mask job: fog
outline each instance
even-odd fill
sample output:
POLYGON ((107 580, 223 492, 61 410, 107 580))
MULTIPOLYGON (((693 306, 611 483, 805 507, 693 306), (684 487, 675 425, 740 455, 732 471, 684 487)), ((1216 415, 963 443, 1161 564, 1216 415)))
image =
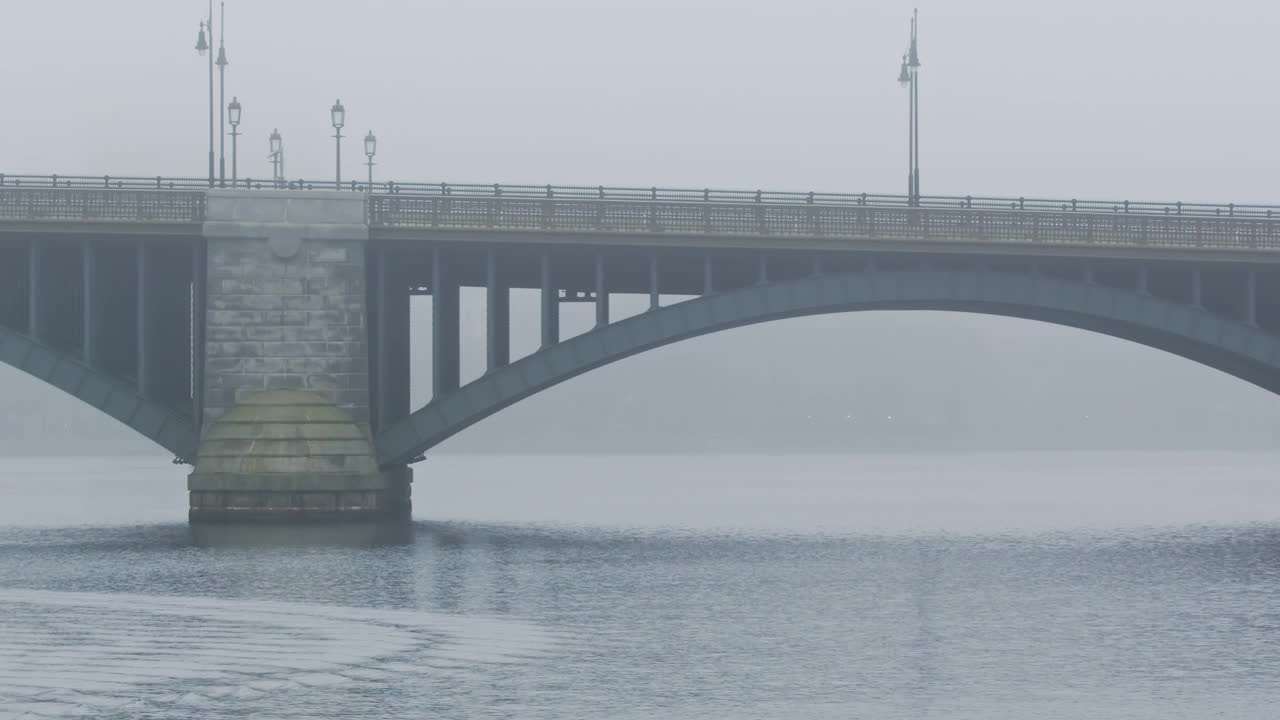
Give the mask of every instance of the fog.
MULTIPOLYGON (((315 0, 233 0, 227 3, 227 95, 243 103, 240 176, 268 176, 267 135, 277 127, 284 137, 289 176, 331 178, 334 149, 327 107, 340 97, 348 112, 344 173, 364 176, 358 138, 371 129, 379 138, 376 175, 385 179, 904 192, 907 96, 895 81, 913 3, 794 0, 785 4, 750 1, 334 2, 315 0)), ((442 450, 566 451, 1194 447, 1270 447, 1280 416, 1280 399, 1218 372, 1124 341, 1025 321, 947 313, 859 313, 771 323, 681 343, 597 370, 504 411, 442 446, 442 450)), ((1078 2, 920 2, 923 193, 1246 202, 1274 201, 1280 100, 1267 91, 1280 49, 1272 40, 1280 7, 1256 2, 1078 2)), ((8 173, 204 175, 207 161, 207 62, 192 50, 205 3, 199 0, 57 1, 24 4, 9 0, 0 5, 0 43, 10 60, 0 65, 0 171, 8 173)), ((148 445, 76 401, 6 366, 0 369, 0 452, 147 451, 148 445)), ((484 308, 467 300, 466 374, 478 373, 484 308)), ((415 321, 415 402, 425 402, 429 332, 415 321)), ((521 300, 513 310, 516 349, 530 349, 535 311, 521 300)), ((585 330, 587 319, 574 308, 566 308, 566 331, 585 330)))

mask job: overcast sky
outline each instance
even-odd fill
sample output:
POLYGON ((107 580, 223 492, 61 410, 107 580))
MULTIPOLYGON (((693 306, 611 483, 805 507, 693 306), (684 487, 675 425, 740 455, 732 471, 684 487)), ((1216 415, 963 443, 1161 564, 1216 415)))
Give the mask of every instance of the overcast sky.
MULTIPOLYGON (((334 163, 328 108, 339 97, 348 109, 345 176, 363 176, 359 140, 371 128, 380 138, 377 175, 385 179, 901 192, 905 189, 907 93, 895 83, 913 3, 847 0, 666 0, 416 1, 232 0, 227 3, 227 91, 244 105, 241 175, 268 175, 267 136, 274 127, 284 134, 289 175, 328 179, 334 163)), ((1280 107, 1272 73, 1280 64, 1280 4, 1262 2, 939 0, 921 2, 923 192, 1276 203, 1280 107)), ((1166 437, 1171 423, 1211 443, 1241 434, 1228 420, 1258 429, 1280 424, 1280 401, 1266 392, 1185 360, 1081 331, 961 314, 864 313, 773 323, 694 340, 618 363, 528 400, 463 435, 471 448, 499 445, 552 417, 586 447, 603 432, 621 446, 675 415, 732 433, 747 426, 756 406, 777 417, 914 410, 963 424, 992 421, 991 438, 1029 428, 1055 439, 1086 420, 1119 437, 1166 437)), ((199 0, 0 0, 0 172, 204 176, 207 159, 207 62, 193 48, 206 3, 199 0)), ((127 433, 33 379, 0 367, 6 397, 27 397, 55 426, 62 417, 100 423, 110 439, 127 433)), ((464 344, 468 377, 479 372, 482 347, 464 344)), ((415 360, 415 400, 425 401, 426 362, 415 360)), ((516 348, 533 349, 536 327, 515 327, 516 348)), ((479 333, 484 309, 464 302, 467 323, 479 333)), ((416 322, 415 359, 426 355, 426 324, 416 322)), ((590 325, 566 312, 566 333, 590 325)), ((533 306, 516 308, 514 318, 533 317, 533 306)))
MULTIPOLYGON (((347 175, 363 160, 356 141, 372 128, 381 139, 378 176, 403 180, 662 185, 898 192, 905 186, 907 94, 895 82, 913 3, 890 0, 575 0, 435 1, 230 0, 227 4, 227 99, 236 94, 244 105, 242 172, 268 175, 267 136, 277 126, 285 137, 289 175, 330 178, 334 156, 327 108, 340 96, 348 110, 347 175)), ((1274 201, 1280 112, 1272 74, 1280 62, 1280 4, 1262 2, 937 0, 921 2, 923 191, 930 193, 1274 201)), ((116 173, 204 175, 207 155, 207 66, 192 48, 206 4, 200 0, 5 0, 0 28, 0 86, 4 94, 0 156, 4 172, 116 173)))

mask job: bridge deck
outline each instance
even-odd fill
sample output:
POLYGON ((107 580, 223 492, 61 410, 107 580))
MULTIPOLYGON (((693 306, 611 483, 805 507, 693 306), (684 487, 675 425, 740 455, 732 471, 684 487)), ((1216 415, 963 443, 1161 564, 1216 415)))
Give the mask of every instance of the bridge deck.
MULTIPOLYGON (((340 189, 368 193, 367 218, 376 238, 469 240, 476 231, 495 233, 503 240, 545 242, 622 242, 628 244, 824 248, 872 244, 882 248, 971 251, 999 246, 1002 252, 1090 250, 1096 254, 1138 256, 1245 256, 1266 261, 1280 248, 1280 206, 1117 202, 1015 198, 928 196, 917 199, 888 195, 562 186, 377 183, 371 186, 353 181, 340 189)), ((205 215, 208 184, 204 179, 0 175, 0 230, 70 230, 87 225, 116 232, 197 231, 205 215)), ((335 190, 333 182, 293 181, 284 184, 242 179, 237 187, 252 189, 335 190)))

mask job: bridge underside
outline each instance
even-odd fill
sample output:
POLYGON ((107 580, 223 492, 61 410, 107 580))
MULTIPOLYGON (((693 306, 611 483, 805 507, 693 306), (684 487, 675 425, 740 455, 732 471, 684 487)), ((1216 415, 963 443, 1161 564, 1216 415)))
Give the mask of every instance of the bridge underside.
POLYGON ((192 332, 196 326, 192 312, 192 283, 198 258, 191 238, 152 237, 136 239, 0 233, 0 360, 63 390, 127 425, 181 459, 190 459, 198 443, 194 414, 192 332))
POLYGON ((581 373, 656 347, 721 330, 790 317, 862 310, 947 310, 1017 317, 1075 327, 1132 341, 1188 358, 1280 394, 1280 275, 1247 266, 1213 266, 1167 263, 1008 260, 997 257, 847 253, 658 253, 612 249, 577 253, 565 249, 421 247, 387 243, 372 250, 382 290, 372 307, 388 309, 374 325, 376 439, 382 464, 389 467, 413 461, 436 444, 503 408, 581 373), (433 399, 411 414, 407 405, 408 368, 408 306, 409 288, 433 295, 433 399), (488 373, 463 387, 459 383, 458 291, 465 285, 488 289, 488 373), (542 347, 532 355, 510 362, 508 317, 511 288, 537 288, 542 295, 542 347), (562 342, 559 336, 560 304, 585 301, 596 306, 594 329, 562 342), (609 295, 621 293, 648 294, 650 311, 615 322, 610 318, 609 295), (660 300, 673 294, 694 297, 665 307, 660 300))

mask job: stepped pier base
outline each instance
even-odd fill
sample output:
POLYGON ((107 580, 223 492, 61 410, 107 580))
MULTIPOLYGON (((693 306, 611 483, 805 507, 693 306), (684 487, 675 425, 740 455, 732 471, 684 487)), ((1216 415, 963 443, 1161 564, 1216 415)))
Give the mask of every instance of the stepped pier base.
POLYGON ((410 488, 412 472, 408 467, 385 472, 379 470, 367 431, 325 397, 314 392, 280 390, 244 394, 239 404, 227 411, 207 429, 187 484, 190 494, 189 518, 193 522, 263 522, 406 521, 411 513, 410 488))

